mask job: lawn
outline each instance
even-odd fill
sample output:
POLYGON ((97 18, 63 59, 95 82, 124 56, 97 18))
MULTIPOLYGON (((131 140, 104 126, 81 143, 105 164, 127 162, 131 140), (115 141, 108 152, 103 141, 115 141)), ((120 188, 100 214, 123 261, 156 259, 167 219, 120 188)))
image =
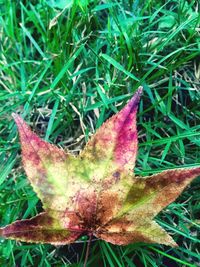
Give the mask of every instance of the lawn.
MULTIPOLYGON (((19 219, 30 218, 42 211, 41 203, 28 181, 22 166, 20 146, 17 129, 11 115, 12 111, 20 114, 38 135, 48 141, 77 155, 92 134, 110 117, 124 106, 141 84, 145 88, 140 102, 137 119, 137 125, 139 137, 139 148, 136 167, 136 174, 142 176, 156 173, 167 169, 200 166, 200 34, 200 17, 198 1, 150 1, 128 0, 110 1, 64 0, 12 1, 0 0, 0 160, 0 227, 19 219)), ((166 267, 199 266, 200 230, 199 220, 200 208, 200 177, 192 182, 176 201, 163 210, 155 219, 174 239, 179 244, 177 248, 156 244, 133 243, 127 246, 118 246, 99 240, 92 240, 87 266, 136 267, 166 267)), ((35 266, 83 266, 87 244, 87 236, 67 246, 54 246, 47 244, 33 244, 0 239, 0 265, 9 267, 18 266, 22 267, 35 266)))

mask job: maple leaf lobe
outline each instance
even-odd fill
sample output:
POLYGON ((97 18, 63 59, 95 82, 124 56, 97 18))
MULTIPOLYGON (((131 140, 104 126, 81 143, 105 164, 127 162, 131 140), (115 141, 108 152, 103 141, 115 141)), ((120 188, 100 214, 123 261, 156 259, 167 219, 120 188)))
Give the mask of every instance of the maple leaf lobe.
POLYGON ((4 237, 21 241, 39 243, 50 243, 56 245, 61 245, 70 243, 77 239, 81 234, 81 232, 75 231, 70 231, 64 228, 59 221, 50 216, 45 212, 43 212, 34 217, 30 219, 20 220, 13 223, 5 227, 0 229, 0 234, 4 237))
POLYGON ((114 170, 115 165, 115 170, 119 169, 123 169, 132 172, 135 163, 137 152, 138 141, 137 140, 136 117, 137 108, 142 91, 142 87, 139 87, 135 94, 124 108, 105 122, 90 139, 83 150, 80 155, 82 158, 87 157, 90 161, 94 162, 98 161, 102 161, 102 157, 105 162, 112 162, 112 166, 108 166, 114 170))

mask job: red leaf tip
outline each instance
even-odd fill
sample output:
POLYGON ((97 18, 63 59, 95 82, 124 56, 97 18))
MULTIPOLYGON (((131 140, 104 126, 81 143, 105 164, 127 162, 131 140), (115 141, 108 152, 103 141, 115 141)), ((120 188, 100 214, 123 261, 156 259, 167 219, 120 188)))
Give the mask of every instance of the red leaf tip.
POLYGON ((136 92, 137 94, 141 95, 143 91, 143 86, 142 86, 138 87, 138 88, 136 92))
POLYGON ((12 114, 11 114, 14 119, 19 115, 13 112, 12 114))
POLYGON ((21 129, 25 127, 28 129, 29 127, 25 122, 21 116, 16 113, 13 113, 11 114, 14 120, 18 127, 18 129, 21 129))
POLYGON ((140 100, 140 96, 141 96, 143 91, 143 87, 141 85, 136 91, 132 98, 131 99, 129 103, 133 104, 134 106, 138 105, 138 104, 140 100))
POLYGON ((13 113, 11 114, 16 123, 18 122, 16 121, 22 121, 22 119, 17 113, 13 113))

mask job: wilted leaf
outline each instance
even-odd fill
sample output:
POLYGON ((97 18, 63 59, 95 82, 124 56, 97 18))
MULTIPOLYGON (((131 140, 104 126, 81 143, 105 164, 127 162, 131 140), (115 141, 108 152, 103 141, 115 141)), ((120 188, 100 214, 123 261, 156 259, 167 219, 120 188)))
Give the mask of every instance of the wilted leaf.
POLYGON ((149 177, 134 177, 133 170, 137 154, 137 140, 136 117, 137 107, 142 90, 140 87, 137 92, 124 108, 101 126, 89 141, 83 151, 76 157, 40 139, 18 115, 13 115, 19 130, 22 149, 23 164, 29 180, 43 204, 44 212, 31 219, 18 221, 0 229, 0 235, 7 238, 30 242, 50 243, 55 245, 72 243, 82 235, 93 235, 114 244, 124 245, 135 242, 159 243, 176 246, 173 240, 153 219, 160 211, 176 199, 191 181, 200 174, 200 168, 168 170, 149 177))

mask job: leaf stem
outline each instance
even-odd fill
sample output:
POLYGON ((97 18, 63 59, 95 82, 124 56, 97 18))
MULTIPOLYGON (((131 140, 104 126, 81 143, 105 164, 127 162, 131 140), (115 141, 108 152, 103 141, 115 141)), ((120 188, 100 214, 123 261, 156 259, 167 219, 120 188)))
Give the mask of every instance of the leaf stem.
POLYGON ((88 266, 87 265, 88 258, 89 254, 90 246, 93 234, 91 232, 89 235, 89 239, 87 245, 86 253, 84 263, 84 267, 88 266))

